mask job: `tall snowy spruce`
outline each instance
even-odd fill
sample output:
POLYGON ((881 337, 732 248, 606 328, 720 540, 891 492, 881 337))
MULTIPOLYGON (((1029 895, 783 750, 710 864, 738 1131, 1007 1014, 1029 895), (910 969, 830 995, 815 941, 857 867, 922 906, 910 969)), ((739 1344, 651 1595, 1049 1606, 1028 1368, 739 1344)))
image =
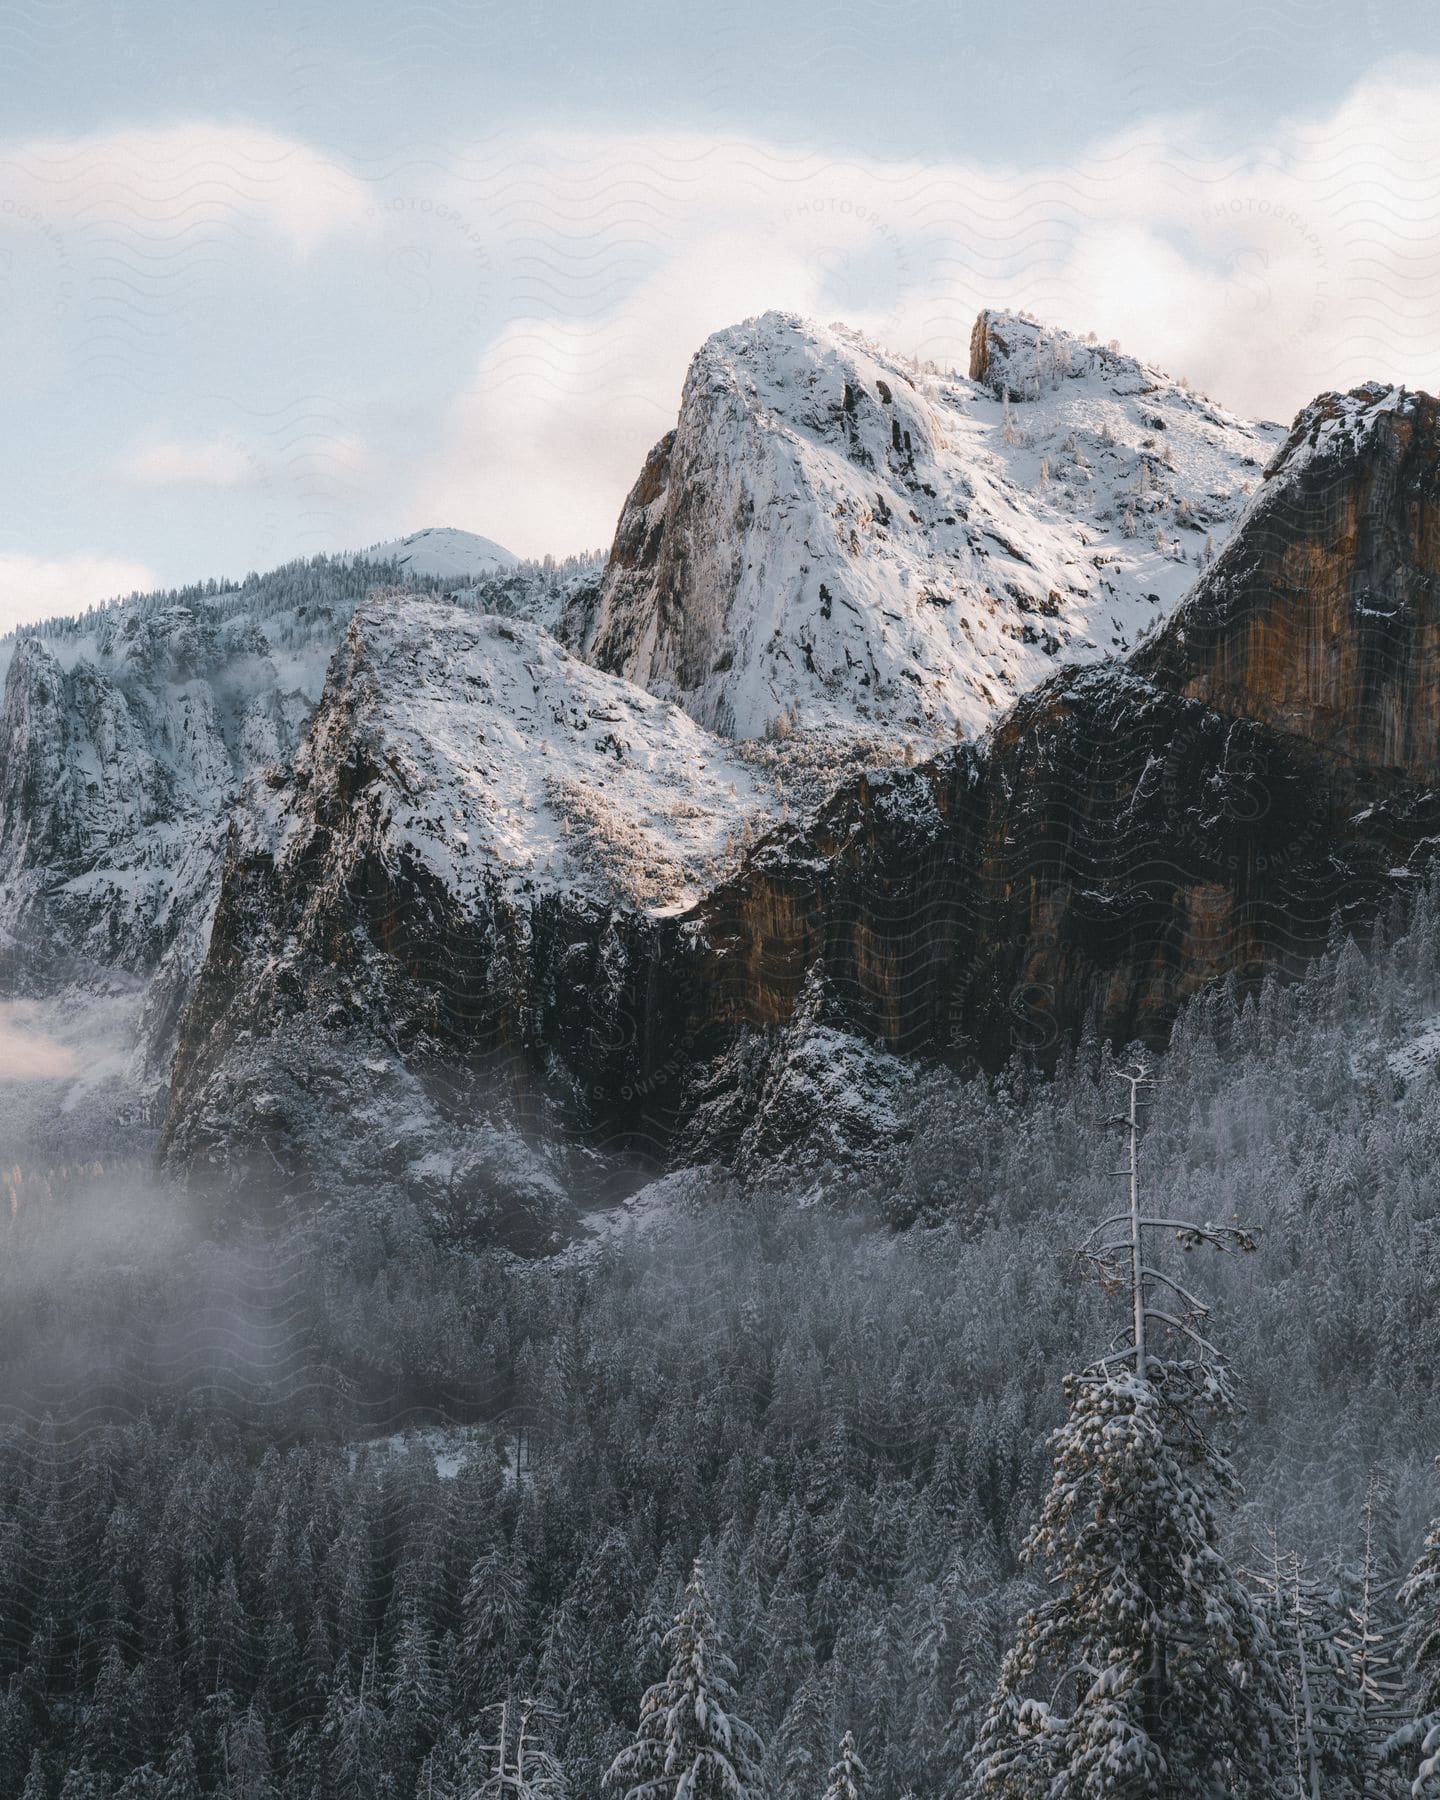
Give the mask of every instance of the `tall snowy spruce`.
POLYGON ((1116 1351, 1064 1382, 1069 1416, 1053 1438, 1053 1482, 1023 1555, 1049 1565, 1050 1596, 1024 1616, 976 1744, 973 1767, 975 1800, 1141 1800, 1274 1800, 1295 1790, 1283 1729, 1284 1687, 1277 1652, 1257 1600, 1221 1554, 1220 1521, 1237 1492, 1236 1478, 1216 1439, 1236 1414, 1224 1361, 1199 1331, 1208 1310, 1187 1288, 1145 1260, 1153 1233, 1172 1229, 1184 1247, 1251 1248, 1253 1241, 1239 1228, 1198 1225, 1149 1213, 1140 1198, 1138 1102, 1148 1078, 1139 1067, 1128 1072, 1128 1207, 1097 1227, 1082 1252, 1108 1290, 1126 1294, 1129 1326, 1116 1351))
POLYGON ((734 1665, 721 1644, 699 1560, 695 1561, 682 1606, 663 1644, 671 1660, 667 1676, 643 1695, 636 1740, 619 1753, 605 1777, 604 1787, 623 1792, 623 1800, 758 1800, 763 1747, 754 1729, 732 1713, 734 1665))

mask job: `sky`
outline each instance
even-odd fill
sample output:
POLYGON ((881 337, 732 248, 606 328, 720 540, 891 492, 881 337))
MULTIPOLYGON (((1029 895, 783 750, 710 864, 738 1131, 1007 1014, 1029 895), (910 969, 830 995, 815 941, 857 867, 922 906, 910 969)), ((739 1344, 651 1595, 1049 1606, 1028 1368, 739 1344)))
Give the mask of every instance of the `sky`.
POLYGON ((975 312, 1010 305, 1146 357, 1242 414, 1287 419, 1317 391, 1376 378, 1436 389, 1440 374, 1440 15, 1433 5, 1368 0, 1134 0, 1079 9, 1031 0, 828 0, 500 5, 488 0, 190 0, 6 0, 0 8, 0 487, 0 629, 134 589, 230 576, 439 524, 478 531, 527 556, 604 546, 647 449, 673 422, 687 361, 709 332, 771 306, 856 325, 890 348, 963 368, 975 312))

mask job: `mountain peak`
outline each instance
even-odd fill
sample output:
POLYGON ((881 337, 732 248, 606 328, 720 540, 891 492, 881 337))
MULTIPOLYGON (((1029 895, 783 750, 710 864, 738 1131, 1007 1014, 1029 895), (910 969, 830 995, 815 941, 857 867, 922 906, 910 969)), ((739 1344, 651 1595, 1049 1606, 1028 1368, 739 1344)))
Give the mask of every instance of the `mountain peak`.
POLYGON ((681 705, 703 724, 745 739, 798 727, 888 735, 895 745, 981 732, 1010 700, 1063 664, 1124 650, 1178 599, 1242 508, 1272 448, 1268 428, 1236 421, 1133 361, 998 313, 984 315, 985 370, 1029 370, 1032 403, 1018 420, 989 385, 887 352, 850 329, 771 311, 716 333, 697 352, 686 378, 676 428, 653 451, 623 510, 607 569, 574 636, 586 657, 681 705), (1042 358, 1091 379, 1036 384, 1042 358))
POLYGON ((363 554, 367 560, 397 562, 409 575, 459 578, 485 575, 517 567, 521 558, 495 541, 475 533, 451 527, 427 527, 402 537, 373 545, 363 554))

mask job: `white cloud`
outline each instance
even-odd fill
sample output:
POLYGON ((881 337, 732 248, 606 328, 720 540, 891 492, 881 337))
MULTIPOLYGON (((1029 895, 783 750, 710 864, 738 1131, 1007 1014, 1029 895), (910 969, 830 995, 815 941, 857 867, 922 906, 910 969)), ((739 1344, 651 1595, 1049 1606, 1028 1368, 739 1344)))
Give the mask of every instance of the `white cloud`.
POLYGON ((370 192, 368 185, 313 147, 256 127, 198 122, 161 128, 112 131, 66 140, 33 140, 0 148, 0 181, 4 195, 0 229, 78 231, 98 239, 162 238, 170 247, 215 233, 258 224, 276 234, 294 253, 303 254, 331 236, 363 228, 370 192))
POLYGON ((185 487, 225 489, 255 484, 264 478, 265 468, 254 455, 235 444, 222 440, 202 442, 159 441, 135 450, 120 461, 117 472, 124 480, 145 487, 185 487))
POLYGON ((495 536, 522 555, 608 545, 623 497, 649 448, 673 423, 681 383, 694 350, 712 330, 778 303, 809 311, 817 299, 817 283, 800 258, 779 254, 762 265, 747 256, 747 242, 718 232, 682 250, 608 318, 518 321, 489 346, 475 382, 451 406, 436 453, 417 470, 409 516, 426 520, 452 519, 495 536))
POLYGON ((138 590, 153 590, 161 585, 154 571, 140 562, 86 552, 49 558, 16 553, 0 553, 0 631, 56 615, 79 611, 92 604, 138 590))
POLYGON ((451 405, 433 454, 396 476, 408 487, 410 516, 452 519, 530 552, 604 541, 647 447, 672 423, 685 363, 708 332, 772 305, 848 320, 889 346, 964 368, 973 316, 983 306, 1023 306, 1060 325, 1097 334, 1190 379, 1238 412, 1287 419, 1316 392, 1374 377, 1433 386, 1437 345, 1427 246, 1440 240, 1438 67, 1377 70, 1324 119, 1283 121, 1240 153, 1213 149, 1203 119, 1158 121, 1057 168, 833 160, 744 139, 678 135, 542 135, 512 146, 509 156, 458 158, 434 199, 485 241, 490 270, 508 298, 509 321, 489 345, 469 386, 451 405))
POLYGON ((37 257, 56 234, 52 329, 76 371, 126 383, 184 432, 174 441, 142 442, 111 468, 138 485, 226 487, 264 542, 370 541, 395 520, 456 523, 531 553, 605 542, 647 449, 673 421, 686 363, 707 333, 771 306, 848 320, 893 348, 964 368, 973 316, 983 306, 1021 306, 1079 332, 1090 330, 1190 379, 1236 411, 1287 418, 1319 389, 1376 378, 1435 383, 1434 244, 1440 241, 1440 64, 1377 69, 1323 118, 1279 120, 1248 144, 1215 146, 1204 118, 1162 119, 1050 167, 841 158, 720 133, 537 133, 478 142, 440 168, 407 162, 366 179, 308 145, 249 126, 197 124, 0 149, 0 272, 22 226, 37 257), (264 460, 243 465, 241 443, 264 444, 264 460), (255 244, 290 250, 257 261, 255 244))

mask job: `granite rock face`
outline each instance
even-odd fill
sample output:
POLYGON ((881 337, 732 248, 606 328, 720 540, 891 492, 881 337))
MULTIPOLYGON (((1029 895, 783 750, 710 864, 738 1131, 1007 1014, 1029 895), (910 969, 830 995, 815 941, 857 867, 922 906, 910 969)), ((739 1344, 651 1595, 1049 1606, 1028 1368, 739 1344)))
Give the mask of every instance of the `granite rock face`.
POLYGON ((1184 614, 1135 664, 1155 679, 1220 710, 1244 714, 1362 767, 1428 782, 1440 773, 1440 404, 1428 395, 1372 385, 1348 395, 1324 395, 1304 410, 1273 460, 1241 540, 1185 607, 1184 614))

